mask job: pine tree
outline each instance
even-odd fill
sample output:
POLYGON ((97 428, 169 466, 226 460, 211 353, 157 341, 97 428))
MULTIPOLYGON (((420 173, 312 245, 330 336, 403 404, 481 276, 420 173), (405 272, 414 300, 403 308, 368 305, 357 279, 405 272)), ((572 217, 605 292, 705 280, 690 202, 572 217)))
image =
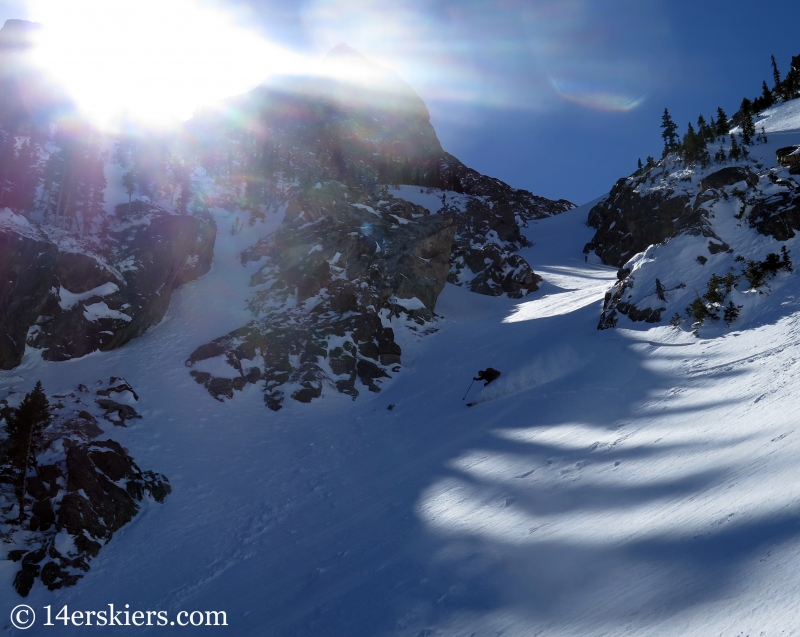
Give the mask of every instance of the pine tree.
POLYGON ((747 264, 742 273, 745 278, 750 284, 750 289, 757 289, 765 283, 766 277, 766 273, 762 266, 762 262, 757 262, 751 259, 747 261, 747 264))
POLYGON ((49 403, 42 387, 41 381, 37 381, 34 389, 25 396, 19 408, 7 420, 6 429, 10 445, 9 458, 12 467, 17 475, 15 480, 19 505, 19 522, 24 521, 24 500, 27 487, 27 474, 30 468, 36 466, 36 451, 41 441, 43 429, 50 423, 49 403))
POLYGON ((781 94, 781 78, 779 70, 776 61, 774 54, 773 56, 772 54, 771 59, 773 70, 774 88, 777 94, 781 94))
POLYGON ((709 126, 706 122, 704 117, 701 114, 698 118, 697 127, 698 125, 698 133, 702 136, 704 140, 708 140, 713 139, 713 132, 709 126))
POLYGON ((789 253, 785 245, 781 249, 781 268, 789 272, 793 272, 793 265, 790 259, 789 253))
POLYGON ((687 127, 687 131, 683 139, 682 147, 684 160, 688 164, 699 162, 705 167, 708 163, 710 158, 707 149, 706 141, 702 134, 696 132, 690 122, 687 127))
POLYGON ((122 175, 122 184, 129 197, 128 212, 130 212, 130 208, 132 201, 132 196, 136 189, 136 178, 132 170, 129 170, 122 175))
POLYGON ((682 144, 683 157, 687 164, 696 161, 696 150, 695 131, 690 121, 687 127, 687 131, 683 137, 682 144))
POLYGON ((741 124, 742 130, 742 145, 752 145, 753 141, 752 138, 756 133, 755 124, 753 118, 753 104, 748 98, 744 98, 741 105, 741 110, 742 120, 741 124))
POLYGON ((762 92, 760 110, 762 110, 771 106, 774 104, 774 98, 766 82, 767 81, 763 81, 762 88, 762 92))
POLYGON ((743 306, 739 305, 740 306, 735 305, 732 300, 731 300, 724 310, 724 320, 728 326, 733 322, 738 319, 740 311, 743 306))
POLYGON ((787 101, 795 98, 797 92, 800 87, 800 56, 793 56, 789 72, 787 74, 782 84, 783 99, 787 101))
POLYGON ((728 118, 726 114, 722 108, 718 106, 717 113, 717 132, 716 130, 718 136, 723 136, 728 134, 730 129, 728 122, 728 118))
POLYGON ((724 280, 713 273, 707 284, 707 290, 703 297, 710 305, 721 305, 726 295, 719 289, 724 280))
POLYGON ((643 165, 640 157, 638 160, 638 171, 640 171, 643 169, 643 165))
POLYGON ((737 142, 735 135, 731 134, 731 147, 729 153, 730 158, 734 160, 740 160, 742 155, 741 148, 737 142))
POLYGON ((748 112, 743 119, 742 124, 742 132, 741 136, 743 145, 752 145, 753 143, 752 135, 755 134, 755 126, 751 115, 748 112))
POLYGON ((697 160, 704 169, 711 163, 711 157, 708 151, 706 141, 702 136, 699 136, 698 143, 697 156, 697 160))
POLYGON ((663 154, 664 157, 676 148, 678 136, 677 131, 678 127, 673 121, 667 109, 665 108, 662 118, 662 123, 660 127, 665 130, 661 133, 665 143, 663 154))

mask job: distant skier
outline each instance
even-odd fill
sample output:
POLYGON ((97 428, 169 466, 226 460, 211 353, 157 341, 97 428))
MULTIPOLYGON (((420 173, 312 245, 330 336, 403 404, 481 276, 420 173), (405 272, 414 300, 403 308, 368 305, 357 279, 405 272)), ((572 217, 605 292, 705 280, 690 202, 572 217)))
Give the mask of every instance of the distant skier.
POLYGON ((501 372, 490 367, 489 367, 484 370, 479 371, 477 377, 473 378, 473 380, 481 380, 485 381, 484 386, 486 386, 501 376, 501 372))

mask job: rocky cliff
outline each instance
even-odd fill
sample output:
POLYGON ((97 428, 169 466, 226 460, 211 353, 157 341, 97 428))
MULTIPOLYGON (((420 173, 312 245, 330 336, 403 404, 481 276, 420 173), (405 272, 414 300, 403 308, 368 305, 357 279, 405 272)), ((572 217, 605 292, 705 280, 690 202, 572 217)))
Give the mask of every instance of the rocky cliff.
POLYGON ((525 261, 514 253, 528 244, 519 230, 530 221, 568 210, 575 206, 566 200, 552 201, 512 187, 469 168, 442 149, 423 102, 405 82, 344 46, 332 52, 332 62, 358 66, 359 74, 370 81, 356 83, 340 79, 293 79, 262 87, 230 103, 228 110, 201 115, 189 125, 194 141, 207 160, 203 167, 213 176, 218 187, 210 202, 230 208, 238 207, 257 217, 285 200, 287 182, 305 192, 316 183, 333 180, 372 192, 385 186, 414 185, 439 195, 456 194, 460 205, 445 201, 429 207, 431 212, 449 212, 458 224, 451 259, 450 283, 469 286, 475 293, 520 297, 536 290, 538 279, 525 261))
MULTIPOLYGON (((6 558, 18 564, 13 586, 21 596, 26 597, 37 579, 50 590, 73 585, 88 571, 90 562, 112 538, 114 533, 136 516, 145 497, 161 502, 172 491, 167 478, 151 471, 142 471, 122 446, 104 434, 104 430, 113 426, 125 426, 126 422, 140 417, 135 408, 139 398, 131 386, 122 378, 112 378, 89 387, 81 384, 73 392, 50 397, 51 424, 44 429, 40 446, 35 451, 36 460, 25 482, 24 512, 21 517, 17 495, 19 477, 8 461, 9 440, 0 438, 0 521, 6 558)), ((22 396, 13 393, 0 400, 0 422, 6 421, 14 412, 22 396)))
POLYGON ((261 264, 250 280, 255 293, 248 304, 255 318, 250 323, 195 350, 187 361, 193 377, 219 399, 230 398, 249 383, 261 383, 267 407, 278 410, 287 396, 304 403, 320 396, 325 386, 356 398, 360 388, 378 392, 381 380, 400 367, 402 350, 395 337, 395 330, 429 331, 437 298, 445 284, 456 225, 451 215, 432 215, 426 209, 392 197, 385 189, 372 194, 331 180, 291 197, 285 209, 285 219, 281 229, 242 252, 242 263, 255 261, 261 264))
MULTIPOLYGON (((787 148, 761 134, 753 142, 734 145, 731 139, 741 137, 741 128, 733 128, 730 133, 708 144, 716 159, 705 162, 690 162, 674 153, 617 182, 607 197, 590 211, 588 222, 597 232, 584 251, 594 250, 603 261, 619 268, 618 283, 607 293, 599 325, 601 329, 616 326, 622 315, 633 321, 655 323, 670 320, 673 325, 698 330, 718 321, 730 325, 752 311, 757 296, 775 287, 791 270, 791 253, 800 223, 800 185, 795 178, 796 168, 790 157, 795 147, 787 148), (744 156, 734 157, 738 148, 744 148, 744 156)), ((770 119, 793 107, 791 102, 763 114, 757 124, 768 132, 770 119)))
POLYGON ((181 284, 201 276, 210 269, 216 228, 211 218, 200 216, 178 216, 153 206, 140 203, 129 208, 126 204, 118 208, 119 215, 110 216, 102 236, 74 237, 7 211, 0 214, 0 327, 8 336, 0 342, 0 369, 11 369, 20 363, 27 344, 41 350, 44 359, 58 361, 83 356, 93 351, 114 349, 139 336, 162 319, 168 307, 171 292, 181 284))
MULTIPOLYGON (((287 211, 287 226, 271 242, 272 276, 285 277, 288 290, 296 267, 275 252, 290 236, 301 245, 332 247, 331 238, 296 231, 291 214, 327 216, 339 209, 339 218, 326 218, 320 226, 336 236, 362 232, 368 214, 350 203, 374 208, 373 232, 383 233, 380 257, 343 256, 382 264, 380 286, 405 299, 401 281, 419 275, 427 278, 415 283, 429 313, 446 280, 478 293, 519 298, 536 290, 540 279, 516 252, 527 243, 520 231, 529 221, 572 208, 570 202, 546 200, 473 171, 442 150, 423 100, 398 77, 343 45, 331 51, 319 76, 289 78, 263 86, 187 123, 183 130, 161 134, 141 130, 111 135, 96 130, 73 114, 67 101, 26 59, 35 25, 13 20, 0 31, 0 81, 5 90, 0 105, 0 285, 0 326, 8 332, 0 347, 0 369, 19 365, 26 347, 40 348, 44 359, 58 361, 119 347, 162 319, 173 288, 209 270, 216 230, 206 211, 215 207, 237 210, 251 223, 287 211), (418 243, 436 244, 436 267, 405 273, 399 261, 417 259, 418 243), (435 204, 416 208, 391 189, 404 183, 434 194, 435 204), (352 196, 345 210, 343 201, 319 203, 336 182, 352 196), (390 198, 399 215, 376 203, 390 198), (404 218, 412 207, 421 218, 404 218), (448 268, 441 268, 442 255, 447 255, 448 268), (408 226, 391 221, 401 217, 408 226)), ((348 261, 346 272, 351 285, 378 285, 377 280, 364 281, 348 261)), ((362 307, 388 308, 383 290, 374 302, 362 307)), ((301 267, 316 267, 316 256, 301 267)), ((324 278, 313 284, 329 289, 324 278)))

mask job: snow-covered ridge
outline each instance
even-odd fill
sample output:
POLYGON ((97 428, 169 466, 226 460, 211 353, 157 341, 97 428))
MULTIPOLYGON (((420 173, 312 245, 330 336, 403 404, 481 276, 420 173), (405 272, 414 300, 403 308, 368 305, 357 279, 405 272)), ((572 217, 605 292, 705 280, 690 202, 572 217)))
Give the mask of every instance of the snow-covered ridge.
MULTIPOLYGON (((593 209, 589 219, 598 230, 588 249, 594 249, 607 260, 620 266, 620 282, 608 293, 600 327, 617 326, 622 314, 635 321, 660 322, 670 321, 685 328, 721 329, 724 324, 739 326, 751 324, 772 311, 768 295, 794 276, 790 273, 791 258, 800 255, 796 231, 800 226, 800 184, 791 165, 780 165, 776 153, 792 144, 800 144, 799 99, 767 110, 757 126, 764 128, 752 146, 746 147, 747 158, 689 165, 672 155, 653 166, 617 183, 608 198, 593 209)), ((726 141, 709 144, 709 154, 730 153, 730 144, 726 141)))

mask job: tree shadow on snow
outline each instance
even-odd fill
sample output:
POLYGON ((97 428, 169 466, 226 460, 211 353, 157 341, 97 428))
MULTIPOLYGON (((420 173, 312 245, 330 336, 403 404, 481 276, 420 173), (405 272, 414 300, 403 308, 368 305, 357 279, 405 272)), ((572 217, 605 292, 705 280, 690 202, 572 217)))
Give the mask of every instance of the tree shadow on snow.
MULTIPOLYGON (((800 516, 738 520, 726 514, 699 533, 678 524, 676 533, 630 533, 630 538, 604 542, 579 533, 536 540, 536 520, 580 519, 587 515, 617 526, 624 516, 691 501, 725 485, 728 467, 703 463, 702 454, 723 454, 751 439, 752 435, 704 436, 677 441, 627 440, 626 435, 690 418, 698 422, 721 410, 734 408, 747 397, 705 398, 687 406, 679 403, 683 391, 693 389, 693 378, 653 370, 653 352, 593 330, 597 308, 589 307, 564 316, 519 323, 445 330, 414 365, 441 371, 437 376, 402 374, 374 403, 398 403, 392 412, 372 410, 368 444, 354 445, 345 465, 324 477, 336 503, 323 520, 313 510, 295 520, 298 547, 319 567, 278 588, 265 604, 270 635, 418 635, 462 620, 475 631, 498 612, 515 618, 531 631, 546 625, 566 627, 622 625, 635 613, 658 619, 730 595, 742 566, 762 550, 800 536, 800 516), (506 388, 468 410, 461 400, 462 380, 489 363, 512 379, 506 388), (432 489, 448 480, 464 486, 474 519, 466 524, 455 500, 451 519, 444 504, 437 520, 421 514, 432 489), (566 445, 556 438, 522 440, 505 435, 510 430, 551 431, 579 425, 585 444, 566 445), (682 470, 653 480, 627 467, 691 458, 682 470), (462 459, 481 455, 501 458, 521 471, 499 468, 495 474, 472 471, 462 459), (528 533, 504 534, 504 520, 532 520, 528 533), (581 479, 581 471, 601 469, 625 479, 581 479), (305 528, 318 528, 327 543, 303 542, 305 528), (476 530, 487 516, 496 516, 498 529, 476 530), (612 441, 619 432, 620 443, 593 444, 593 435, 612 441)), ((706 382, 725 383, 740 377, 743 370, 722 369, 702 375, 706 382)), ((364 436, 362 425, 345 425, 336 436, 364 436)))

